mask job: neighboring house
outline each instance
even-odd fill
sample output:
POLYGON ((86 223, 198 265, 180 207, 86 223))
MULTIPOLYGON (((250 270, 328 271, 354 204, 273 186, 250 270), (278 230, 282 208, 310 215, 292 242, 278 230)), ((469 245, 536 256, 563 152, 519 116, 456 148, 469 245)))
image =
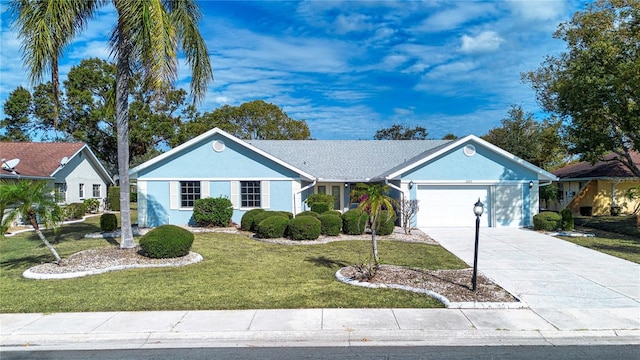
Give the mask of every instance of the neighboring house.
POLYGON ((98 198, 102 205, 107 195, 108 186, 114 185, 111 177, 91 150, 85 143, 79 143, 57 142, 53 143, 39 142, 0 142, 0 156, 2 160, 2 169, 0 173, 0 179, 9 180, 29 179, 50 181, 57 201, 60 205, 81 202, 89 198, 98 198))
POLYGON ((419 200, 419 211, 414 226, 475 226, 473 206, 479 197, 485 205, 485 213, 482 217, 482 226, 510 226, 519 227, 532 225, 532 218, 538 211, 538 185, 548 184, 557 177, 475 136, 452 140, 243 140, 215 128, 169 151, 130 170, 131 179, 137 179, 138 193, 138 223, 142 226, 157 226, 163 224, 192 224, 193 204, 199 198, 224 196, 230 199, 234 208, 233 222, 239 223, 245 211, 255 208, 288 211, 296 214, 307 209, 304 201, 310 193, 324 193, 336 196, 335 209, 341 211, 348 210, 350 189, 359 182, 386 183, 393 189, 391 195, 398 199, 419 200))
MULTIPOLYGON (((601 161, 594 164, 587 162, 581 162, 553 171, 559 179, 556 185, 558 189, 558 199, 548 205, 548 209, 557 211, 566 208, 570 209, 575 214, 592 215, 596 216, 603 215, 610 215, 612 206, 619 207, 621 214, 631 214, 640 203, 640 199, 630 201, 625 198, 625 193, 632 187, 640 186, 640 178, 634 176, 628 168, 618 161, 614 160, 616 154, 609 154, 601 161)), ((632 152, 632 159, 636 165, 640 166, 640 153, 632 152)))

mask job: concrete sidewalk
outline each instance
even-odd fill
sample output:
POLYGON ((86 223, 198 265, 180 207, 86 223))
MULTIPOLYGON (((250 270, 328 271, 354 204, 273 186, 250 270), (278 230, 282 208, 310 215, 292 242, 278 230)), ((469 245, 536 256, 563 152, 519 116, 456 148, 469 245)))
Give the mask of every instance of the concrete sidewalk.
MULTIPOLYGON (((124 349, 192 347, 218 347, 349 346, 522 345, 583 345, 640 344, 640 331, 636 322, 628 321, 625 326, 619 320, 612 329, 600 313, 568 308, 568 317, 561 321, 552 322, 530 309, 294 309, 288 310, 188 311, 77 313, 33 314, 0 314, 0 345, 3 351, 37 350, 124 349)), ((621 311, 618 318, 625 318, 621 311)))

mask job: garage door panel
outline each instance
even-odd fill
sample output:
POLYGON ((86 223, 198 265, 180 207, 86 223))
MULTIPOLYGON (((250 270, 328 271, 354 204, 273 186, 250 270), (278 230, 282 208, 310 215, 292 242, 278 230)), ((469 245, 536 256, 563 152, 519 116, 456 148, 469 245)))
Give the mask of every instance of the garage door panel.
POLYGON ((489 189, 485 186, 419 186, 417 190, 417 195, 420 209, 417 218, 418 226, 433 227, 460 226, 475 226, 475 216, 473 212, 473 206, 479 197, 485 207, 485 212, 481 218, 481 226, 489 226, 490 222, 489 209, 491 208, 489 202, 489 189))

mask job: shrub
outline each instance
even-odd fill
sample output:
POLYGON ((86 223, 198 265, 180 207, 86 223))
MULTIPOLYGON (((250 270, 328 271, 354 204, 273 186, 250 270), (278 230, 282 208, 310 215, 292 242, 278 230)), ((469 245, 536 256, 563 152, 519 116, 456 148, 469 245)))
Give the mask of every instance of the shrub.
POLYGON ((550 231, 558 229, 561 227, 562 220, 562 216, 560 214, 553 212, 541 212, 533 217, 534 226, 534 230, 543 230, 550 231))
POLYGON ((264 220, 271 217, 280 217, 289 220, 288 216, 279 211, 263 211, 258 213, 254 216, 250 231, 256 232, 258 224, 264 220))
POLYGON ((325 214, 331 214, 336 215, 341 217, 342 213, 340 211, 336 210, 330 210, 324 213, 325 214))
POLYGON ((368 217, 366 213, 358 209, 351 209, 342 214, 343 228, 343 233, 349 235, 360 235, 364 233, 368 217))
POLYGON ((86 206, 82 203, 71 203, 65 207, 64 213, 64 217, 68 219, 81 219, 86 213, 86 206))
POLYGON ((313 240, 317 239, 320 235, 321 229, 321 221, 311 216, 303 216, 301 217, 297 217, 290 221, 287 230, 289 236, 294 240, 313 240))
POLYGON ((339 216, 332 213, 325 213, 318 216, 321 223, 321 234, 331 236, 335 236, 339 235, 342 227, 342 218, 339 216))
POLYGON ((96 198, 89 198, 84 200, 83 204, 84 204, 87 211, 92 212, 98 212, 100 207, 100 200, 96 198))
POLYGON ((290 220, 288 218, 280 216, 271 216, 261 221, 256 227, 256 236, 260 238, 279 238, 284 237, 284 235, 290 220))
POLYGON ((117 229, 117 217, 115 214, 111 213, 106 213, 100 216, 100 227, 102 231, 107 232, 113 231, 117 229))
POLYGON ((561 223, 561 229, 566 231, 573 230, 574 228, 574 220, 572 212, 568 209, 566 209, 566 208, 562 210, 560 214, 562 218, 561 223))
POLYGON ((334 208, 335 196, 324 194, 310 194, 305 201, 309 206, 311 210, 319 214, 321 214, 334 208))
POLYGON ((192 245, 194 239, 194 235, 190 231, 174 225, 162 225, 150 231, 141 238, 139 242, 141 248, 145 255, 152 258, 171 258, 184 256, 188 254, 192 245))
POLYGON ((230 200, 224 197, 219 197, 215 198, 204 198, 196 200, 194 205, 193 214, 194 219, 198 226, 207 227, 212 226, 225 227, 229 226, 229 224, 233 215, 233 206, 230 200))
POLYGON ((293 213, 285 211, 279 211, 277 212, 285 216, 290 220, 294 218, 293 213))
POLYGON ((248 211, 242 216, 241 221, 241 230, 247 231, 251 231, 254 221, 254 217, 258 214, 265 211, 264 209, 258 208, 257 209, 253 209, 248 211))
POLYGON ((119 186, 111 186, 108 190, 107 199, 107 203, 108 209, 112 210, 113 211, 120 211, 119 188, 119 186))
POLYGON ((319 218, 320 214, 317 213, 312 211, 304 211, 296 215, 296 217, 303 216, 311 216, 317 218, 319 218))
POLYGON ((380 215, 380 223, 376 230, 376 235, 382 235, 380 236, 388 235, 392 234, 395 227, 395 219, 396 217, 395 212, 381 211, 379 217, 380 215))

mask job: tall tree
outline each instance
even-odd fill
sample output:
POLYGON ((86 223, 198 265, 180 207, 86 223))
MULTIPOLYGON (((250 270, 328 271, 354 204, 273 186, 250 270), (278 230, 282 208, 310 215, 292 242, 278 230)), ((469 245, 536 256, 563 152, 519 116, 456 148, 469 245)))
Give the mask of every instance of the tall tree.
POLYGON ((558 120, 548 119, 541 122, 535 120, 532 113, 525 113, 521 107, 513 105, 508 112, 508 117, 501 121, 502 126, 491 129, 487 134, 482 136, 483 139, 539 167, 547 169, 552 169, 564 164, 566 153, 564 149, 562 140, 559 133, 561 124, 558 120))
MULTIPOLYGON (((121 226, 121 248, 131 248, 135 246, 131 227, 129 193, 129 124, 128 103, 130 78, 135 70, 140 70, 144 87, 151 90, 160 89, 175 82, 177 75, 177 55, 180 48, 192 70, 191 91, 195 101, 201 100, 213 78, 206 45, 198 30, 198 21, 201 15, 195 1, 189 0, 178 1, 146 0, 111 0, 118 14, 117 22, 111 36, 110 46, 116 61, 115 111, 117 128, 118 166, 120 184, 121 226)), ((44 66, 28 66, 29 75, 37 80, 45 72, 46 66, 57 67, 58 57, 76 34, 93 15, 99 7, 108 1, 70 1, 44 0, 36 2, 24 0, 12 0, 12 7, 17 15, 16 23, 20 34, 26 64, 36 63, 44 66), (41 7, 45 7, 45 19, 41 21, 42 14, 41 7), (34 42, 33 38, 44 38, 39 42, 34 42)))
POLYGON ((379 140, 423 140, 427 139, 428 133, 425 127, 417 126, 411 128, 407 125, 395 124, 390 127, 377 130, 375 136, 374 134, 374 139, 379 140))
POLYGON ((616 161, 620 161, 640 178, 640 168, 632 161, 630 152, 640 150, 640 2, 636 0, 599 0, 586 5, 585 10, 575 13, 571 20, 560 25, 553 37, 566 41, 568 51, 558 56, 549 56, 536 71, 523 74, 523 79, 531 83, 539 101, 546 110, 559 114, 567 123, 567 133, 573 153, 581 155, 584 160, 595 162, 602 159, 606 153, 613 152, 617 155, 616 161))
POLYGON ((54 256, 56 260, 56 263, 60 264, 61 258, 55 249, 45 237, 40 228, 40 224, 46 227, 55 227, 61 219, 61 211, 53 197, 53 189, 49 187, 46 181, 21 180, 17 182, 5 182, 0 185, 0 209, 10 209, 7 214, 3 217, 0 229, 3 235, 6 227, 20 215, 31 224, 37 235, 54 256))
POLYGON ((215 127, 219 128, 239 138, 248 140, 252 139, 269 140, 301 140, 310 139, 310 131, 305 120, 296 120, 290 117, 278 106, 261 100, 256 100, 236 106, 225 105, 211 112, 206 112, 183 124, 180 134, 174 140, 171 146, 175 146, 199 135, 215 127))
POLYGON ((0 120, 0 127, 7 131, 4 135, 0 134, 0 140, 11 141, 28 141, 29 137, 27 133, 27 129, 29 125, 32 111, 32 101, 30 92, 21 86, 20 86, 10 93, 3 107, 7 118, 0 120))

